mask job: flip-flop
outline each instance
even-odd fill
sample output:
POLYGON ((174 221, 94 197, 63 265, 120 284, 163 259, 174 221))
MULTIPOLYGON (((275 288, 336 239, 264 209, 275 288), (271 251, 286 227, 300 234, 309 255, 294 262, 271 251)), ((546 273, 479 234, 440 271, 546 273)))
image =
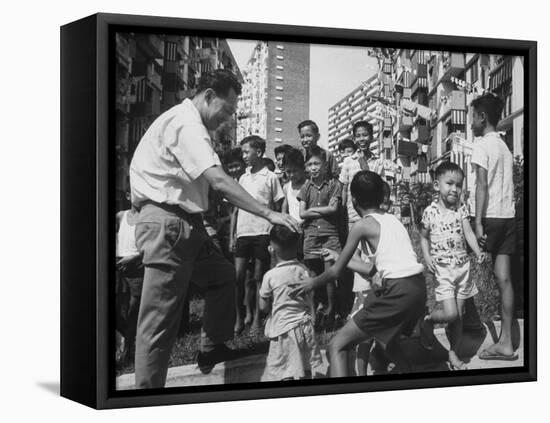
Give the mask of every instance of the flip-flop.
POLYGON ((463 363, 459 366, 457 366, 453 364, 449 361, 446 362, 446 363, 449 370, 454 371, 461 371, 468 370, 466 363, 463 363))
POLYGON ((509 361, 514 361, 518 359, 518 354, 506 355, 499 353, 493 353, 486 351, 488 350, 484 350, 478 354, 478 358, 479 358, 483 360, 488 360, 509 361))

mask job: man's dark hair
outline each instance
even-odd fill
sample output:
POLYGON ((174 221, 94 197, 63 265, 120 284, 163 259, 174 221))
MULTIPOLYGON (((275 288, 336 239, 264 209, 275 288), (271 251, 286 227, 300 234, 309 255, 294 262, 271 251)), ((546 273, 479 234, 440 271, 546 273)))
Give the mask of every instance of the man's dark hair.
POLYGON ((345 139, 339 142, 338 146, 338 150, 341 152, 342 152, 347 148, 352 148, 354 152, 355 150, 356 152, 357 147, 355 143, 352 139, 348 138, 345 139))
POLYGON ((365 128, 371 137, 373 136, 373 127, 369 122, 361 120, 354 123, 352 128, 352 132, 355 137, 357 129, 361 127, 365 128))
POLYGON ((304 156, 301 151, 295 148, 291 148, 284 156, 282 162, 283 166, 287 167, 291 166, 303 169, 305 168, 305 163, 304 156))
POLYGON ((384 194, 385 188, 383 179, 377 173, 365 170, 366 171, 359 171, 353 178, 350 185, 350 191, 352 196, 360 207, 364 209, 373 208, 378 208, 384 199, 384 194))
POLYGON ((315 133, 319 134, 319 128, 317 124, 314 121, 310 120, 305 120, 298 124, 298 131, 305 127, 310 126, 315 133))
POLYGON ((503 101, 497 96, 493 94, 488 93, 480 96, 474 99, 469 105, 479 113, 485 113, 490 124, 496 127, 501 117, 502 112, 504 105, 503 101))
POLYGON ((320 158, 323 162, 327 162, 327 155, 325 150, 320 147, 316 145, 312 147, 311 147, 307 155, 307 160, 308 160, 312 157, 316 157, 320 158))
POLYGON ((276 224, 272 228, 270 232, 270 240, 274 243, 278 245, 283 248, 291 248, 296 247, 299 241, 299 236, 298 232, 293 231, 285 226, 276 224))
POLYGON ((196 91, 197 95, 207 89, 213 89, 217 96, 222 97, 227 97, 231 88, 234 90, 237 96, 241 94, 242 88, 241 84, 233 73, 224 69, 217 69, 215 71, 203 74, 200 79, 196 91))
POLYGON ((439 179, 439 178, 447 173, 453 172, 460 173, 464 179, 465 174, 461 167, 455 163, 448 161, 441 163, 436 169, 435 172, 435 179, 439 179))
POLYGON ((230 165, 228 164, 238 162, 244 164, 244 162, 242 158, 242 149, 239 147, 235 147, 225 153, 222 159, 222 163, 225 165, 230 165))
POLYGON ((265 157, 263 159, 262 157, 263 165, 266 167, 272 172, 276 171, 275 170, 275 164, 272 159, 265 157))
POLYGON ((293 147, 291 145, 285 144, 281 144, 283 145, 277 146, 274 150, 275 157, 276 156, 280 154, 286 155, 293 147))
POLYGON ((265 140, 259 136, 257 135, 250 135, 241 140, 240 145, 242 146, 246 144, 248 144, 252 147, 256 149, 261 151, 263 153, 265 152, 266 144, 265 140))

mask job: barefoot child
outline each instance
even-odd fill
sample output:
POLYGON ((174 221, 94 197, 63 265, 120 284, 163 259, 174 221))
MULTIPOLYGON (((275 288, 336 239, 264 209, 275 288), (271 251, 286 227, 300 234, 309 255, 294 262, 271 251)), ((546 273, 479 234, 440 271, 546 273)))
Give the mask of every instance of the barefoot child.
POLYGON ((474 296, 478 292, 474 281, 470 279, 470 265, 466 248, 466 241, 480 260, 482 258, 481 251, 469 222, 469 217, 466 207, 460 203, 464 173, 458 165, 446 161, 435 170, 434 190, 439 193, 439 199, 426 208, 423 215, 420 233, 420 239, 423 256, 430 272, 434 273, 437 284, 435 290, 436 301, 441 302, 443 306, 443 310, 433 310, 430 315, 426 316, 421 328, 421 342, 425 348, 430 349, 433 338, 433 323, 448 323, 450 331, 450 349, 448 355, 448 362, 450 370, 465 370, 466 367, 457 354, 463 332, 462 321, 465 300, 474 296))
POLYGON ((314 312, 313 296, 311 293, 303 297, 298 296, 293 298, 289 296, 290 286, 309 276, 307 268, 297 260, 298 243, 300 238, 298 233, 291 231, 282 225, 275 225, 270 231, 270 245, 277 259, 277 265, 265 274, 260 290, 259 304, 262 313, 270 313, 265 328, 265 335, 271 340, 267 360, 267 372, 269 380, 287 380, 309 378, 312 372, 312 368, 320 363, 320 355, 315 339, 312 317, 314 312))
POLYGON ((375 295, 368 295, 362 308, 337 333, 329 347, 330 377, 348 376, 347 351, 354 349, 356 345, 368 339, 374 339, 384 348, 387 355, 396 365, 398 371, 404 372, 411 371, 398 343, 400 333, 409 332, 423 314, 426 298, 426 285, 422 274, 423 266, 418 261, 406 230, 395 216, 385 213, 379 208, 384 196, 384 182, 378 174, 368 171, 360 171, 353 178, 350 187, 353 204, 362 219, 353 225, 344 248, 334 264, 321 275, 298 284, 292 294, 307 293, 336 279, 350 262, 354 271, 369 274, 374 266, 352 258, 359 243, 367 255, 374 257, 374 264, 381 277, 382 282, 375 295))

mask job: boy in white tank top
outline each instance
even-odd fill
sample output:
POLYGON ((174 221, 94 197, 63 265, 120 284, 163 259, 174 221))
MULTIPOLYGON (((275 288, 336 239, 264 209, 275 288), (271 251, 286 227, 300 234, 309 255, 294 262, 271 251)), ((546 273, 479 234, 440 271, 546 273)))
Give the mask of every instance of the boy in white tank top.
POLYGON ((354 349, 357 344, 369 339, 375 339, 384 349, 391 361, 395 363, 398 372, 410 372, 410 367, 399 345, 400 334, 410 332, 424 313, 426 298, 426 284, 422 274, 423 265, 419 263, 406 229, 395 216, 386 213, 379 208, 384 198, 384 182, 378 174, 368 171, 360 171, 354 177, 350 186, 353 204, 362 219, 354 224, 350 232, 346 243, 340 255, 330 251, 324 251, 325 260, 335 260, 334 264, 322 274, 296 285, 293 295, 307 293, 338 278, 346 266, 357 273, 372 274, 378 270, 382 280, 381 285, 376 291, 376 295, 368 295, 363 306, 338 332, 329 346, 330 368, 330 377, 348 376, 348 352, 354 349), (367 263, 353 257, 358 245, 362 245, 366 252, 374 257, 373 262, 367 263))

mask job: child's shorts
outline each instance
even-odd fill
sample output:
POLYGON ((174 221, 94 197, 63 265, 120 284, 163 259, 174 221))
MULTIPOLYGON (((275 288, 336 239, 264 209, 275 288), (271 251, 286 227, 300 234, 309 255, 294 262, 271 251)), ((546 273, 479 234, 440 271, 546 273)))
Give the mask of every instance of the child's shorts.
POLYGON ((269 351, 266 362, 266 374, 267 380, 273 381, 291 378, 296 379, 300 379, 310 377, 316 368, 322 364, 321 357, 315 338, 313 324, 309 319, 298 326, 279 336, 270 340, 269 351))
POLYGON ((484 232, 487 237, 486 244, 486 248, 493 256, 501 254, 504 255, 513 255, 516 251, 516 222, 515 218, 484 218, 482 221, 484 232))
POLYGON ((257 235, 253 236, 243 236, 236 239, 234 256, 238 258, 254 258, 262 261, 265 263, 269 263, 270 259, 270 255, 268 250, 269 242, 269 235, 257 235))
POLYGON ((306 231, 304 238, 304 260, 318 259, 322 259, 321 250, 327 248, 339 252, 341 251, 341 245, 337 234, 324 236, 319 236, 314 233, 307 233, 306 231))
POLYGON ((357 311, 352 318, 354 322, 370 339, 374 339, 385 348, 402 334, 407 334, 411 333, 418 321, 425 314, 426 290, 425 278, 420 272, 419 274, 397 279, 386 279, 382 281, 382 287, 374 289, 366 298, 362 308, 357 311))
POLYGON ((470 277, 470 262, 467 261, 462 264, 449 264, 435 263, 436 272, 435 274, 436 284, 435 293, 436 301, 441 301, 453 298, 465 300, 479 293, 474 282, 470 277))

